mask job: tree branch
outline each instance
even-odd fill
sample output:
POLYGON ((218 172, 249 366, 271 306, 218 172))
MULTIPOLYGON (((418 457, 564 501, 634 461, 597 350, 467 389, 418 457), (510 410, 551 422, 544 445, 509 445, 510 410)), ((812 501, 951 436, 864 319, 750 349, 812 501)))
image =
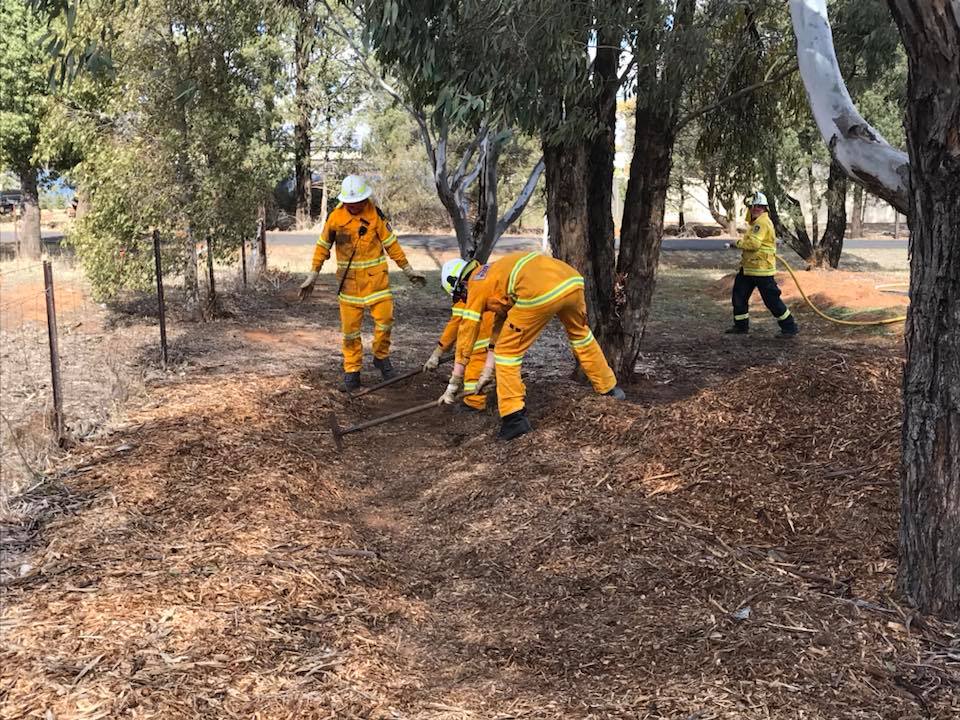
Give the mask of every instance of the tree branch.
POLYGON ((520 216, 531 198, 545 167, 544 159, 541 157, 532 170, 523 188, 514 203, 497 223, 496 234, 499 238, 520 216))
POLYGON ((745 87, 715 102, 687 113, 678 120, 677 127, 678 131, 697 118, 722 107, 728 103, 779 82, 796 72, 799 68, 798 63, 793 63, 772 77, 745 87))
POLYGON ((831 154, 849 177, 870 192, 884 199, 905 215, 909 213, 909 159, 907 154, 892 147, 860 114, 851 99, 838 65, 825 0, 790 0, 790 11, 797 42, 797 59, 813 115, 821 135, 831 154))

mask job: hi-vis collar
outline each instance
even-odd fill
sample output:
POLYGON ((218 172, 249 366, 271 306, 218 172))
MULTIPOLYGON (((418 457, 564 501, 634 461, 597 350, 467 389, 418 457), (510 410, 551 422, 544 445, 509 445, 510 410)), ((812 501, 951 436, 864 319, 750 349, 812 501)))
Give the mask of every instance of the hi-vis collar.
MULTIPOLYGON (((465 302, 467 298, 467 285, 471 275, 481 264, 475 259, 470 259, 464 266, 454 284, 453 283, 452 298, 454 303, 461 302, 465 302)), ((488 266, 483 266, 481 271, 483 274, 488 266)), ((482 279, 481 275, 476 276, 482 279)))

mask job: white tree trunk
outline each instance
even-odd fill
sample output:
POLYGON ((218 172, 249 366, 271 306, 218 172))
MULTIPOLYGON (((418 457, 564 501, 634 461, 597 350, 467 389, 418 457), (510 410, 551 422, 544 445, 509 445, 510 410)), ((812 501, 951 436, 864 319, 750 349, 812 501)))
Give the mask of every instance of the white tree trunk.
POLYGON ((848 93, 836 59, 826 0, 790 0, 791 17, 797 41, 797 54, 799 67, 816 124, 832 155, 849 177, 870 192, 881 197, 903 213, 909 213, 909 161, 906 153, 896 150, 859 114, 848 93))

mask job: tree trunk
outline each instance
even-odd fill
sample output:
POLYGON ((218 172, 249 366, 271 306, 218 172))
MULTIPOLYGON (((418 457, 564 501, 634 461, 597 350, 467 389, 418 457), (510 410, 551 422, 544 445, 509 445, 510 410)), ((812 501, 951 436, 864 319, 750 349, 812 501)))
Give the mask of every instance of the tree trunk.
POLYGON ((907 155, 891 147, 876 130, 859 114, 849 95, 837 61, 827 14, 827 0, 790 0, 791 18, 797 42, 797 53, 799 68, 814 119, 831 155, 844 169, 850 178, 905 212, 909 203, 909 167, 907 155))
POLYGON ((860 185, 854 184, 853 193, 853 201, 852 216, 850 220, 850 232, 851 238, 863 238, 864 196, 864 190, 860 185))
POLYGON ((192 229, 188 226, 185 235, 183 251, 184 251, 184 298, 183 302, 185 314, 192 319, 200 319, 200 306, 198 272, 198 256, 195 238, 192 229))
POLYGON ((909 319, 906 330, 907 361, 904 373, 904 397, 899 581, 901 589, 921 611, 960 620, 960 243, 956 242, 960 234, 960 3, 888 0, 908 56, 908 105, 906 126, 910 168, 909 214, 911 270, 909 319))
POLYGON ((316 20, 311 4, 312 0, 298 0, 298 25, 294 41, 295 87, 295 104, 296 120, 294 130, 294 140, 296 223, 298 228, 309 228, 312 224, 311 212, 312 206, 311 132, 312 126, 312 109, 309 95, 310 91, 309 72, 314 40, 314 35, 316 20))
POLYGON ((20 229, 20 254, 31 259, 39 259, 42 255, 44 249, 41 232, 41 223, 39 203, 38 180, 37 168, 32 167, 22 170, 19 174, 22 196, 23 210, 19 221, 20 229))
POLYGON ((827 195, 827 220, 823 235, 819 239, 813 258, 813 264, 819 268, 828 263, 831 268, 838 268, 841 255, 846 227, 846 201, 847 179, 843 169, 835 160, 830 166, 827 195))
POLYGON ((807 173, 808 187, 812 224, 812 237, 816 238, 820 237, 819 226, 819 201, 816 193, 814 173, 813 172, 813 159, 811 155, 810 161, 806 169, 807 173))
POLYGON ((614 282, 616 258, 615 251, 615 223, 613 215, 614 187, 614 171, 616 148, 616 98, 619 85, 618 70, 620 58, 620 36, 616 30, 606 29, 599 36, 599 45, 594 63, 595 79, 600 89, 596 101, 596 114, 600 124, 599 131, 587 146, 586 170, 587 196, 587 247, 588 258, 583 269, 578 266, 585 279, 585 294, 588 306, 588 319, 601 347, 607 342, 607 337, 616 326, 610 322, 615 316, 614 282))
POLYGON ((678 222, 678 227, 681 234, 684 232, 686 224, 684 214, 684 209, 686 200, 685 187, 682 179, 681 178, 679 188, 679 199, 678 222))
POLYGON ((805 261, 812 261, 814 253, 814 247, 810 237, 807 233, 805 220, 799 200, 781 191, 780 195, 784 200, 785 206, 783 210, 786 216, 786 223, 777 202, 777 193, 771 188, 766 191, 769 204, 768 210, 778 237, 782 239, 805 261))
POLYGON ((895 240, 900 240, 901 224, 901 217, 899 212, 895 210, 894 235, 895 240))
POLYGON ((543 146, 547 194, 547 217, 548 239, 553 256, 571 265, 586 277, 592 274, 592 266, 587 239, 589 226, 587 174, 587 149, 585 143, 563 146, 543 146))
POLYGON ((721 214, 718 204, 718 193, 716 185, 716 177, 715 173, 711 173, 707 180, 707 198, 708 210, 716 223, 722 228, 725 235, 731 237, 737 236, 736 220, 733 216, 731 210, 734 204, 733 198, 719 198, 719 202, 723 204, 725 212, 721 214))
POLYGON ((675 113, 651 103, 645 107, 638 103, 636 122, 634 153, 626 195, 617 268, 617 287, 614 294, 618 301, 614 307, 618 322, 609 317, 604 319, 612 326, 603 346, 617 376, 626 382, 632 375, 649 317, 660 253, 674 139, 675 113))

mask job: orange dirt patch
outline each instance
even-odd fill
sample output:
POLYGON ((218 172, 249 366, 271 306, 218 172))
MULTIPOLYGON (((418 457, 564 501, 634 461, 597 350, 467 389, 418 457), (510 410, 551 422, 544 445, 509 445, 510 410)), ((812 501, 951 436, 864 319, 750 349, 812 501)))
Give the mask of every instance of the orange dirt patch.
MULTIPOLYGON (((24 282, 5 282, 0 278, 0 328, 7 331, 12 330, 27 322, 46 323, 46 304, 42 277, 24 282)), ((55 302, 58 317, 62 320, 65 316, 77 314, 89 302, 82 290, 71 283, 61 287, 54 286, 55 302)))
POLYGON ((253 342, 269 345, 295 345, 314 348, 324 339, 323 334, 315 330, 271 331, 256 329, 246 330, 242 333, 244 338, 253 342))
MULTIPOLYGON (((905 295, 906 288, 892 292, 885 292, 877 289, 884 281, 859 273, 835 270, 809 270, 796 273, 808 297, 822 310, 841 308, 851 311, 872 311, 892 309, 899 311, 909 305, 909 298, 905 295)), ((792 305, 804 302, 794 281, 788 273, 780 272, 775 276, 781 288, 784 301, 792 305)), ((718 299, 729 299, 736 274, 729 274, 717 281, 710 294, 718 299)), ((752 298, 752 306, 763 307, 758 292, 752 298)))

